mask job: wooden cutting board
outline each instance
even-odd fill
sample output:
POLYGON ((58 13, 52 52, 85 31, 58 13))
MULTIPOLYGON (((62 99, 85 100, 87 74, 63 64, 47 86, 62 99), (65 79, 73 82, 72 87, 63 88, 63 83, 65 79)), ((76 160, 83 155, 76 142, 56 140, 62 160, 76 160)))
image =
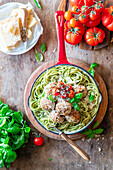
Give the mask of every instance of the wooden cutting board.
MULTIPOLYGON (((51 61, 46 63, 37 68, 31 76, 28 81, 26 85, 24 96, 24 105, 26 113, 30 121, 35 128, 42 133, 47 136, 51 138, 59 140, 63 140, 59 135, 52 133, 43 128, 36 120, 33 115, 28 105, 27 101, 30 94, 30 91, 34 82, 39 75, 46 69, 52 66, 56 63, 55 60, 53 60, 51 61)), ((103 100, 101 104, 100 109, 96 118, 93 123, 97 121, 98 120, 100 125, 105 115, 107 109, 108 103, 108 96, 106 86, 103 80, 100 75, 96 72, 95 73, 95 79, 97 82, 99 86, 99 88, 103 96, 103 100)), ((81 67, 88 71, 89 70, 89 66, 85 63, 79 60, 71 59, 70 58, 69 62, 81 67)), ((78 134, 70 135, 68 136, 73 140, 78 139, 83 137, 85 135, 83 135, 79 133, 78 134)))
MULTIPOLYGON (((94 47, 88 45, 85 41, 84 39, 77 45, 80 49, 89 50, 97 50, 102 48, 108 46, 109 43, 113 42, 113 32, 111 32, 105 28, 101 23, 98 27, 102 28, 105 32, 106 36, 103 42, 103 43, 100 44, 96 46, 92 46, 94 47)), ((69 2, 69 0, 62 0, 59 6, 58 10, 60 11, 60 10, 65 12, 66 11, 71 9, 72 7, 69 2)), ((113 6, 113 0, 104 0, 104 6, 106 7, 113 6)))

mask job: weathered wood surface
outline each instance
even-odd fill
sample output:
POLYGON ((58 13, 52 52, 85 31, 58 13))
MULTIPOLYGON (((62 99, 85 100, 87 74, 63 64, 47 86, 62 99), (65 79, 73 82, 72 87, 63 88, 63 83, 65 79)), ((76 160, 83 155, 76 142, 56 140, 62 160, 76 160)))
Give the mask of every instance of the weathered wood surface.
MULTIPOLYGON (((31 136, 30 140, 26 147, 19 150, 17 160, 11 165, 13 166, 10 170, 68 170, 113 170, 113 47, 111 43, 109 46, 100 50, 94 51, 88 51, 82 50, 74 46, 66 45, 67 56, 74 59, 75 58, 83 61, 89 64, 93 62, 99 63, 97 70, 103 78, 107 86, 109 94, 109 105, 107 113, 100 127, 102 127, 105 129, 104 134, 96 138, 91 140, 85 139, 85 141, 81 140, 75 141, 80 146, 89 154, 91 158, 91 163, 84 160, 77 154, 71 148, 66 142, 54 140, 44 136, 45 144, 41 147, 34 147, 32 144, 33 136, 31 136), (52 162, 47 160, 52 157, 52 162), (101 152, 99 152, 99 148, 103 148, 101 152)), ((47 51, 44 56, 44 63, 53 59, 57 57, 57 40, 57 36, 55 28, 54 13, 58 8, 60 0, 40 0, 42 6, 42 10, 37 9, 33 0, 32 0, 35 10, 39 16, 44 27, 44 33, 35 47, 31 50, 27 53, 22 55, 16 56, 11 56, 1 53, 0 54, 0 100, 9 104, 13 109, 17 110, 21 110, 25 116, 24 105, 24 89, 27 81, 29 77, 32 73, 38 67, 42 64, 37 62, 34 57, 35 52, 35 48, 40 52, 40 46, 44 41, 47 45, 47 51)), ((7 0, 3 0, 4 3, 8 2, 7 0)), ((20 2, 26 2, 28 1, 22 0, 20 2)), ((24 116, 26 119, 28 117, 24 116)))
MULTIPOLYGON (((33 72, 28 81, 25 88, 24 97, 24 107, 27 115, 30 121, 37 130, 38 130, 45 135, 49 137, 55 139, 62 140, 64 139, 60 136, 56 134, 52 133, 48 131, 39 124, 34 117, 28 105, 28 100, 32 86, 34 83, 37 77, 46 69, 52 66, 58 62, 55 63, 55 60, 50 60, 52 61, 47 62, 39 67, 33 72)), ((96 72, 95 73, 95 79, 98 85, 103 97, 102 104, 101 102, 100 108, 98 114, 96 118, 93 122, 93 125, 98 119, 99 123, 98 126, 101 123, 106 113, 107 108, 108 104, 108 96, 106 86, 100 75, 96 72)), ((85 63, 79 60, 73 59, 69 59, 69 62, 74 64, 80 67, 85 69, 87 71, 89 70, 89 66, 85 63)), ((79 139, 85 136, 77 132, 77 134, 71 135, 68 136, 73 140, 79 139)), ((91 128, 92 126, 92 125, 88 127, 91 128)))

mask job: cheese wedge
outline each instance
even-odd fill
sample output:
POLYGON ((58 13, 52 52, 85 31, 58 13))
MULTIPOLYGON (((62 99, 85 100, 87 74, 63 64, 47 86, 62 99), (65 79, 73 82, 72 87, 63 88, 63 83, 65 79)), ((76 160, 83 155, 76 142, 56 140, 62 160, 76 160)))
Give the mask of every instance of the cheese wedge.
POLYGON ((27 34, 27 38, 30 40, 31 39, 33 34, 31 30, 29 29, 28 28, 26 32, 27 34))
POLYGON ((21 40, 20 26, 20 22, 21 23, 19 18, 10 18, 0 21, 0 37, 2 40, 6 48, 10 50, 16 48, 19 44, 21 40))
POLYGON ((26 27, 24 26, 27 25, 28 13, 28 12, 26 8, 16 8, 18 9, 13 9, 11 15, 15 17, 22 19, 21 20, 22 27, 26 27), (26 23, 26 24, 25 25, 25 23, 26 23))
POLYGON ((29 15, 28 18, 27 22, 27 26, 28 28, 32 28, 34 26, 38 23, 38 21, 33 15, 29 15))

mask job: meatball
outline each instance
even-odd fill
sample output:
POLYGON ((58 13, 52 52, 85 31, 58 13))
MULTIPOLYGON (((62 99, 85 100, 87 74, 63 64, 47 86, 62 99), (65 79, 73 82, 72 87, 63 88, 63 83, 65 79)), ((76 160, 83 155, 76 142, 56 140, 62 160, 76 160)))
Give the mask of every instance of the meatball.
POLYGON ((45 97, 43 97, 42 99, 41 97, 40 104, 43 110, 48 110, 49 111, 54 109, 55 105, 56 104, 45 97))
POLYGON ((70 103, 63 101, 64 102, 60 102, 56 104, 56 111, 61 115, 69 115, 71 113, 71 109, 72 107, 70 103))
POLYGON ((44 89, 45 93, 45 97, 48 97, 52 92, 52 88, 56 87, 56 83, 54 82, 49 83, 48 85, 46 85, 44 89))
POLYGON ((65 117, 68 122, 70 123, 74 122, 79 123, 80 119, 80 115, 78 111, 77 110, 73 110, 70 115, 66 115, 65 117))
POLYGON ((81 85, 80 85, 74 89, 75 93, 83 93, 83 97, 85 97, 87 93, 87 90, 85 86, 81 85))
POLYGON ((54 110, 50 112, 50 117, 53 121, 55 123, 63 123, 64 119, 64 118, 59 115, 59 113, 58 113, 54 110))

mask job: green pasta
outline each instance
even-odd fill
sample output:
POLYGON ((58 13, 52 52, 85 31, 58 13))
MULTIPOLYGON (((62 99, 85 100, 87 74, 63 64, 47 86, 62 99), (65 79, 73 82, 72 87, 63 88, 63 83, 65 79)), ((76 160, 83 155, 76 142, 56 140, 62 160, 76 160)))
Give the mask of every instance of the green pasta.
POLYGON ((66 133, 76 132, 81 129, 89 123, 93 118, 96 114, 99 108, 99 106, 100 96, 101 96, 96 84, 94 81, 88 74, 77 67, 69 65, 63 65, 61 66, 56 66, 46 70, 45 72, 40 75, 34 84, 32 89, 30 98, 29 99, 29 104, 30 108, 33 112, 36 118, 46 129, 51 131, 55 131, 53 127, 52 129, 49 125, 55 126, 55 123, 51 120, 49 116, 50 112, 46 110, 43 110, 40 105, 40 99, 43 97, 44 93, 44 87, 51 82, 59 82, 61 81, 65 83, 71 84, 73 88, 76 85, 84 85, 87 89, 87 93, 86 97, 81 100, 78 104, 80 108, 80 114, 81 116, 80 121, 78 124, 74 123, 69 123, 68 121, 64 121, 64 122, 60 124, 59 122, 58 127, 58 129, 61 130, 66 133), (92 102, 88 100, 91 93, 93 93, 95 97, 95 98, 92 102))

